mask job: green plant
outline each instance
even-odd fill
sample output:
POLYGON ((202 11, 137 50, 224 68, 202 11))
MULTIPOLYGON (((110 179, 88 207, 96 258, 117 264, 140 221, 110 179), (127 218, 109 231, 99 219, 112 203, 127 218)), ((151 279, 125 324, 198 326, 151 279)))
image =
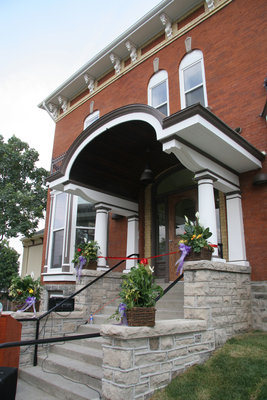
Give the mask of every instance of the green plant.
POLYGON ((24 277, 16 276, 12 278, 10 287, 9 288, 9 295, 12 299, 12 300, 21 304, 25 302, 28 297, 35 297, 37 302, 38 300, 39 302, 41 295, 42 287, 40 282, 40 278, 39 278, 35 280, 34 279, 31 275, 28 275, 24 277))
POLYGON ((126 306, 128 310, 134 307, 153 307, 156 302, 156 298, 158 295, 162 296, 163 290, 160 286, 154 283, 153 276, 153 268, 147 264, 147 260, 143 259, 137 266, 132 268, 128 274, 123 275, 122 280, 120 295, 122 301, 126 306))
POLYGON ((84 241, 77 246, 75 250, 74 259, 71 261, 76 265, 80 264, 81 258, 79 257, 81 257, 85 258, 87 263, 91 262, 96 261, 98 256, 100 247, 99 246, 97 242, 98 241, 84 241))
POLYGON ((186 215, 185 218, 185 224, 184 228, 185 230, 184 234, 181 235, 181 239, 179 242, 179 244, 183 243, 188 246, 192 248, 193 252, 200 253, 201 249, 205 247, 208 248, 213 251, 213 247, 209 244, 207 239, 211 237, 212 233, 210 232, 209 228, 204 228, 204 227, 200 225, 199 218, 199 213, 196 213, 196 219, 194 222, 189 220, 186 215))

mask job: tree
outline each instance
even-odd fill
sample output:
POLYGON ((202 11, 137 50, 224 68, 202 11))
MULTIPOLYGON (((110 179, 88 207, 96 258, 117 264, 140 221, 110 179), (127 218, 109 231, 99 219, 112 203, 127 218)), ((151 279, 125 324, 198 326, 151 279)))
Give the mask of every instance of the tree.
POLYGON ((18 275, 19 261, 18 263, 19 255, 16 250, 12 248, 8 245, 7 241, 3 240, 0 244, 0 292, 3 296, 7 296, 8 289, 11 283, 11 278, 18 275))
POLYGON ((5 238, 17 237, 20 234, 28 237, 34 233, 38 225, 39 220, 43 218, 46 204, 47 190, 45 184, 45 180, 49 173, 43 168, 37 168, 35 164, 39 160, 39 155, 37 151, 29 147, 29 145, 13 135, 5 144, 3 137, 0 134, 0 230, 0 242, 5 238))

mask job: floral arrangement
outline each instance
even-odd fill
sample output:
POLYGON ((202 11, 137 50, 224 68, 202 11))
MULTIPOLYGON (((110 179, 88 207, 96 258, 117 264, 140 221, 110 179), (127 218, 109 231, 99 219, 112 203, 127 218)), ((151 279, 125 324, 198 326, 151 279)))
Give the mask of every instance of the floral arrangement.
POLYGON ((149 265, 147 259, 142 259, 137 265, 136 267, 132 267, 129 273, 122 276, 121 290, 119 294, 121 298, 121 302, 117 310, 110 318, 122 319, 126 309, 129 310, 135 307, 151 307, 155 306, 156 298, 163 295, 163 289, 158 285, 154 282, 153 277, 154 268, 149 265))
POLYGON ((28 275, 24 277, 16 276, 12 278, 10 287, 9 288, 9 297, 14 301, 22 305, 25 303, 28 298, 34 298, 35 302, 40 301, 42 287, 40 282, 40 278, 34 279, 33 275, 28 275))
POLYGON ((89 241, 83 240, 85 241, 81 243, 76 247, 74 257, 75 258, 71 261, 76 265, 80 265, 81 261, 85 261, 87 263, 96 261, 98 256, 100 247, 99 246, 97 242, 98 241, 89 241))
POLYGON ((184 245, 190 246, 193 251, 193 252, 200 253, 201 249, 205 247, 213 251, 213 247, 209 244, 207 239, 211 237, 212 233, 210 232, 209 228, 204 228, 204 227, 200 225, 199 218, 199 214, 198 212, 195 214, 196 218, 195 222, 191 221, 185 216, 185 228, 184 226, 185 232, 181 236, 181 240, 179 241, 179 245, 182 244, 186 244, 184 245))

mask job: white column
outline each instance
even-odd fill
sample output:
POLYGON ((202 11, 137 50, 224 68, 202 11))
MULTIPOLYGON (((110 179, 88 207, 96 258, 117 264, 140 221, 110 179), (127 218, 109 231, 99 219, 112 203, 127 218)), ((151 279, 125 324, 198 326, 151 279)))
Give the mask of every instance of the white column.
POLYGON ((244 233, 243 218, 242 210, 241 195, 239 191, 226 194, 227 219, 228 235, 228 246, 229 262, 237 264, 246 265, 250 265, 246 259, 246 254, 244 233))
MULTIPOLYGON (((137 215, 132 216, 128 217, 127 236, 127 249, 126 254, 127 256, 131 254, 137 254, 139 251, 139 219, 137 215)), ((124 272, 128 272, 135 264, 136 266, 136 260, 126 260, 126 270, 124 270, 124 272)))
MULTIPOLYGON (((206 174, 202 176, 201 175, 197 176, 196 174, 195 178, 198 182, 198 206, 200 223, 206 228, 209 227, 210 232, 212 232, 212 235, 209 239, 210 243, 218 246, 217 231, 216 216, 215 203, 213 181, 214 183, 215 178, 206 174)), ((218 247, 214 247, 213 257, 218 257, 218 247)))
MULTIPOLYGON (((108 215, 109 209, 101 205, 97 205, 96 208, 96 212, 95 233, 95 238, 94 236, 95 241, 97 241, 100 247, 100 255, 104 257, 108 256, 107 255, 107 246, 108 240, 107 242, 108 234, 108 215)), ((99 258, 98 261, 98 267, 105 267, 107 266, 107 262, 105 258, 99 258)))

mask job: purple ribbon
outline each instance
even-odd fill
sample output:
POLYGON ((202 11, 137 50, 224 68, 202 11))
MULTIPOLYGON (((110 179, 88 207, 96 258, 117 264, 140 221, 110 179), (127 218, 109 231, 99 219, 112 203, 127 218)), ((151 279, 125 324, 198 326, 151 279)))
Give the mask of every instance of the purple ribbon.
POLYGON ((35 301, 36 303, 36 297, 30 296, 25 300, 25 302, 22 308, 16 311, 19 312, 23 312, 30 308, 32 306, 33 306, 34 314, 36 314, 35 301))
POLYGON ((128 325, 126 314, 126 309, 127 307, 125 303, 120 303, 118 307, 118 310, 121 316, 121 323, 120 321, 119 325, 128 325))
POLYGON ((176 266, 179 262, 179 264, 177 268, 176 275, 183 272, 183 266, 185 257, 188 255, 191 249, 191 246, 188 246, 183 243, 180 243, 179 246, 180 251, 182 252, 181 256, 177 262, 175 264, 176 266))
POLYGON ((79 256, 79 263, 80 264, 76 265, 76 276, 77 276, 79 281, 80 281, 81 273, 83 266, 86 264, 87 260, 85 257, 81 256, 79 256))

